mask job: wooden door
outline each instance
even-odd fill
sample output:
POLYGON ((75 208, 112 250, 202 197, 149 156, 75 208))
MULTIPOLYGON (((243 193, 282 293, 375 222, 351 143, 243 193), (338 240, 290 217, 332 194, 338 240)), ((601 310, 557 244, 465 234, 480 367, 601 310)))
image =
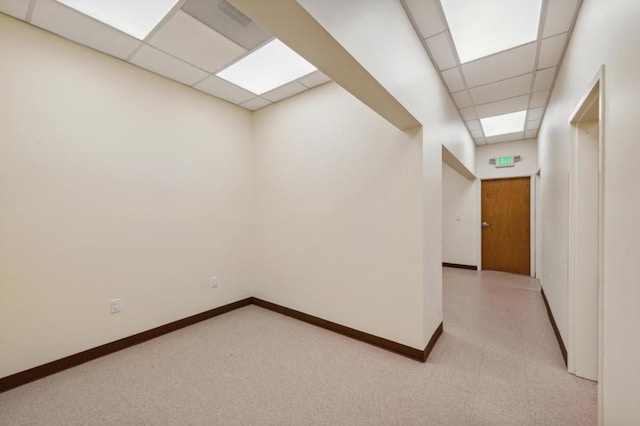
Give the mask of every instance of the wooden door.
POLYGON ((502 271, 530 275, 530 178, 525 178, 516 178, 489 180, 482 180, 482 269, 502 271))

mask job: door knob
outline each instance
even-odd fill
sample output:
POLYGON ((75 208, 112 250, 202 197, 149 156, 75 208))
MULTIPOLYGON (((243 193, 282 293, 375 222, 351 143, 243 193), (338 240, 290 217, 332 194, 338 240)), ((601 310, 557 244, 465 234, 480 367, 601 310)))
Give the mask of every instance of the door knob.
POLYGON ((481 226, 483 227, 481 228, 486 228, 490 226, 489 223, 485 222, 482 222, 481 226))

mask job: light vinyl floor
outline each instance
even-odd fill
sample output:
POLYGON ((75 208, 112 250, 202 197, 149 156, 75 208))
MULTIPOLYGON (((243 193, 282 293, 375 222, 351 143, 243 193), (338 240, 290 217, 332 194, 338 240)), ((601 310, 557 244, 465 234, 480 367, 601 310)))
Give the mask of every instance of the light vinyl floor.
POLYGON ((521 276, 491 272, 477 272, 444 268, 444 333, 424 364, 251 305, 1 394, 0 395, 0 425, 392 425, 596 425, 596 384, 567 373, 543 304, 537 281, 521 276))

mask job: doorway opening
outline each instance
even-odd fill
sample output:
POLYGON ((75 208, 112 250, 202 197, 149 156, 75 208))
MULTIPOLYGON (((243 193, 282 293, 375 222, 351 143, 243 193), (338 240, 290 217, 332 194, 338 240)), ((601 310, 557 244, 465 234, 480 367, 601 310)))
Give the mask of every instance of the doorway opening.
POLYGON ((603 199, 604 195, 603 152, 603 69, 601 69, 585 96, 581 99, 570 118, 569 123, 571 127, 571 157, 569 179, 569 264, 568 311, 569 315, 568 346, 568 371, 578 376, 600 382, 601 375, 602 331, 602 300, 603 284, 602 280, 603 248, 603 199))

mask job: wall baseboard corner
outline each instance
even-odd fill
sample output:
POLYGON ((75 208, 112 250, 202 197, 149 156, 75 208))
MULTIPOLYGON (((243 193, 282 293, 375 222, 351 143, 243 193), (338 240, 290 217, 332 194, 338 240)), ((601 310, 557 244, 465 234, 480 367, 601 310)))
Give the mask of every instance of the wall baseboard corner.
POLYGON ((543 288, 541 288, 541 293, 547 312, 550 322, 559 345, 565 365, 566 367, 568 364, 568 357, 567 350, 560 333, 556 322, 547 299, 543 288))
POLYGON ((258 306, 299 320, 340 334, 407 357, 422 362, 426 362, 428 356, 442 332, 442 323, 437 328, 424 350, 418 349, 358 330, 330 321, 254 297, 251 302, 258 306))
POLYGON ((442 321, 434 332, 424 350, 417 349, 377 336, 279 305, 253 297, 250 297, 194 315, 96 347, 38 366, 4 377, 0 379, 0 393, 79 365, 98 358, 144 342, 160 336, 248 305, 254 304, 261 307, 308 323, 413 359, 421 362, 425 362, 443 331, 442 321))

